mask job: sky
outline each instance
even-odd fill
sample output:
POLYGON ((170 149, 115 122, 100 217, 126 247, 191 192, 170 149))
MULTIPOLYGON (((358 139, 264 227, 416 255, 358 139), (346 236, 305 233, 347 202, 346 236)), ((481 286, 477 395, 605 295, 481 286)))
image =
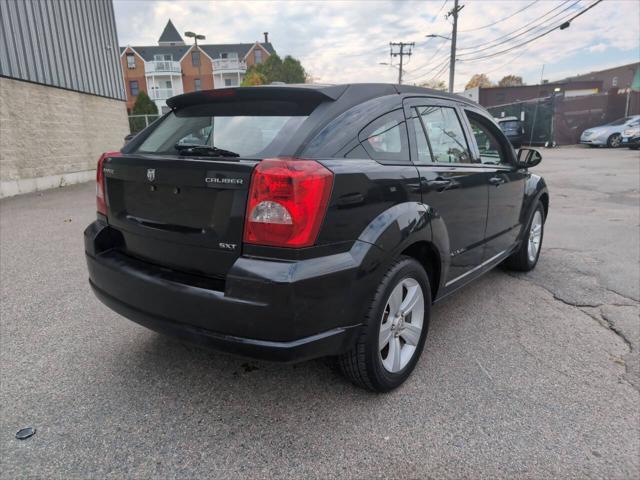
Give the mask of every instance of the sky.
MULTIPOLYGON (((453 8, 454 0, 412 1, 391 0, 323 1, 213 1, 113 0, 120 45, 155 45, 168 19, 172 21, 180 33, 189 30, 206 35, 206 43, 244 43, 262 41, 265 30, 280 57, 291 55, 299 60, 316 83, 378 82, 397 82, 398 70, 397 57, 391 63, 389 42, 415 42, 411 57, 405 57, 404 83, 419 84, 431 80, 448 80, 449 39, 425 38, 429 34, 451 37, 452 24, 444 15, 453 8)), ((557 30, 525 45, 519 45, 561 23, 597 0, 499 0, 493 1, 459 0, 463 7, 459 14, 455 91, 461 91, 473 73, 485 73, 494 82, 509 74, 521 76, 527 84, 538 84, 540 79, 557 80, 573 75, 640 61, 640 2, 636 0, 606 0, 572 21, 569 28, 557 30)))

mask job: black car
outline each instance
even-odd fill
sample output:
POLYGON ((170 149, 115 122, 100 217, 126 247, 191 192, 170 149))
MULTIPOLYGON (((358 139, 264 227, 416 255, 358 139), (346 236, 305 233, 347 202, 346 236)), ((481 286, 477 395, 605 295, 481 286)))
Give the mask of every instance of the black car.
POLYGON ((515 148, 519 148, 522 146, 525 132, 523 124, 517 117, 505 117, 497 119, 498 124, 503 132, 510 142, 515 148))
POLYGON ((518 156, 490 115, 478 105, 456 96, 416 87, 377 84, 331 86, 268 86, 199 91, 169 99, 171 111, 124 146, 121 151, 103 154, 97 168, 97 220, 85 230, 85 246, 91 286, 100 300, 117 312, 151 329, 225 351, 264 359, 294 362, 322 356, 337 356, 344 374, 360 386, 385 392, 400 385, 415 367, 425 342, 432 305, 499 264, 521 271, 532 270, 538 260, 550 198, 543 179, 527 170, 541 161, 538 151, 523 148, 518 156))

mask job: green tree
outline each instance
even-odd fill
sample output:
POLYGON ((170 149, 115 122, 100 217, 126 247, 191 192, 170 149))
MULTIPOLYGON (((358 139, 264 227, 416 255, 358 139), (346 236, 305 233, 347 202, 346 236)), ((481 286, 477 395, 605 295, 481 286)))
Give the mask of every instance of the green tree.
POLYGON ((248 69, 241 86, 248 86, 268 84, 275 82, 292 83, 303 83, 307 80, 307 75, 300 61, 290 56, 286 56, 284 61, 276 54, 271 54, 264 62, 252 66, 248 69))
POLYGON ((156 105, 149 97, 145 92, 141 90, 138 94, 137 98, 134 104, 132 111, 133 114, 141 115, 146 114, 158 114, 158 110, 156 105))
POLYGON ((474 74, 465 86, 465 91, 472 88, 479 87, 485 88, 494 86, 493 84, 486 74, 482 73, 480 74, 474 74))
POLYGON ((510 75, 506 75, 498 82, 498 86, 503 87, 521 86, 525 84, 524 83, 523 80, 521 76, 510 75))

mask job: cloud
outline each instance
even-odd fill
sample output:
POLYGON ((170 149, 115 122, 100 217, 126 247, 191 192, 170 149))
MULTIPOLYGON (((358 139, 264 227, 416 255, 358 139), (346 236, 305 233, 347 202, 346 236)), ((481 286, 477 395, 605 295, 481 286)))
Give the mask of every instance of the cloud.
MULTIPOLYGON (((390 62, 389 41, 416 42, 405 66, 405 80, 418 83, 433 78, 448 80, 449 43, 445 40, 424 38, 428 34, 451 35, 451 25, 444 15, 453 6, 450 0, 443 6, 444 0, 414 1, 269 1, 133 1, 115 0, 114 4, 120 44, 154 45, 169 17, 181 33, 190 30, 207 35, 207 43, 251 42, 262 39, 262 32, 267 31, 280 56, 290 54, 299 59, 316 81, 332 83, 351 82, 394 82, 397 78, 397 67, 383 66, 380 62, 390 62)), ((609 58, 639 58, 640 32, 636 21, 640 16, 640 2, 611 0, 598 5, 572 22, 568 29, 555 31, 537 40, 494 57, 483 59, 477 57, 508 49, 545 31, 591 4, 595 0, 565 1, 467 1, 459 16, 458 59, 456 66, 456 90, 461 89, 473 73, 484 72, 496 80, 507 74, 521 75, 529 83, 538 82, 542 64, 551 79, 566 69, 566 64, 579 65, 578 71, 591 71, 603 58, 592 58, 607 49, 609 58), (504 18, 525 7, 523 11, 505 20, 504 18)))
POLYGON ((603 43, 599 43, 589 47, 589 52, 603 52, 607 49, 607 45, 603 43))

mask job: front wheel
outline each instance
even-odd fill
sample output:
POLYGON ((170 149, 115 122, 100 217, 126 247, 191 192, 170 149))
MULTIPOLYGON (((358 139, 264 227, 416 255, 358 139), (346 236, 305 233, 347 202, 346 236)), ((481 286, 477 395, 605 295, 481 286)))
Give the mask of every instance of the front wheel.
POLYGON ((399 386, 408 378, 415 366, 423 349, 429 324, 431 300, 429 279, 423 267, 414 258, 402 256, 387 271, 377 289, 366 316, 362 332, 354 348, 339 358, 340 367, 344 375, 357 385, 378 392, 387 392, 399 386))
POLYGON ((613 133, 607 140, 607 147, 612 148, 616 148, 620 146, 621 145, 622 137, 620 133, 613 133))
POLYGON ((545 215, 543 205, 538 202, 529 221, 527 228, 527 233, 518 250, 505 260, 504 265, 509 269, 521 271, 529 271, 535 268, 538 261, 543 240, 545 215))

